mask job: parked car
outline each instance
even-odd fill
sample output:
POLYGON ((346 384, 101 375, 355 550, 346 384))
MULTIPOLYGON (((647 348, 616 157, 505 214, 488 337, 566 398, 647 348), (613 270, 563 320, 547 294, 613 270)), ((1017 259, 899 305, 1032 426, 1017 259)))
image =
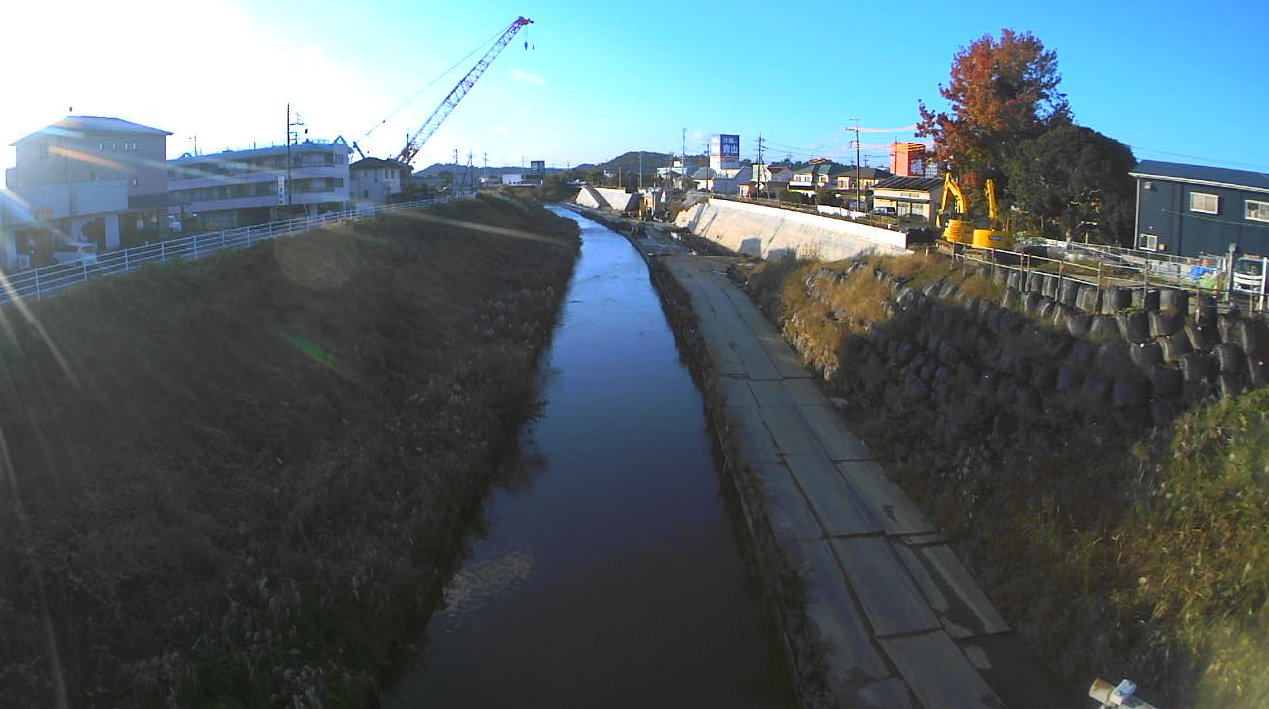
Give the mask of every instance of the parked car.
POLYGON ((97 261, 96 245, 89 242, 68 242, 59 245, 52 255, 53 263, 60 264, 73 263, 83 261, 91 264, 97 261))

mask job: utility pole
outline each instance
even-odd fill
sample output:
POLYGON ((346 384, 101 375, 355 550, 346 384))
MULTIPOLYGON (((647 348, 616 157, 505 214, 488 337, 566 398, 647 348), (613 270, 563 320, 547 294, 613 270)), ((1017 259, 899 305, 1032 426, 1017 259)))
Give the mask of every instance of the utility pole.
POLYGON ((685 141, 686 130, 684 126, 682 129, 682 159, 681 164, 682 176, 682 186, 685 192, 687 191, 687 168, 686 164, 685 141))
POLYGON ((860 160, 861 144, 860 144, 858 118, 850 119, 855 122, 854 130, 855 132, 855 145, 857 153, 856 162, 856 204, 859 212, 867 212, 862 202, 861 185, 861 171, 860 160))
POLYGON ((639 167, 638 184, 638 189, 641 193, 643 189, 642 178, 643 174, 642 169, 642 150, 638 154, 638 163, 639 167))
POLYGON ((482 178, 487 181, 488 175, 488 157, 487 152, 483 152, 483 165, 482 178))
MULTIPOLYGON (((292 154, 291 147, 293 142, 293 133, 292 128, 305 125, 297 112, 294 123, 291 118, 290 103, 286 103, 286 158, 287 162, 286 171, 286 181, 285 185, 287 202, 287 217, 291 218, 293 205, 292 194, 292 154)), ((294 137, 298 139, 297 133, 294 137)))
POLYGON ((758 136, 757 153, 758 159, 755 194, 754 195, 755 199, 759 197, 761 193, 762 173, 764 168, 763 159, 763 139, 760 132, 758 136))

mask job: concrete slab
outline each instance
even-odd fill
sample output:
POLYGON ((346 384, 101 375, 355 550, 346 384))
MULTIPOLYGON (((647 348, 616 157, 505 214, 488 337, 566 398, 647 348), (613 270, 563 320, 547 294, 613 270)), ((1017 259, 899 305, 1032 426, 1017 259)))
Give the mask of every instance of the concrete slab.
POLYGON ((831 462, 821 453, 784 455, 784 461, 814 510, 822 526, 828 535, 833 537, 878 534, 881 530, 881 525, 856 498, 853 492, 832 466, 831 462))
POLYGON ((1010 628, 949 547, 943 544, 923 547, 911 551, 911 556, 906 558, 907 565, 919 582, 924 578, 929 581, 922 587, 949 635, 955 639, 1006 632, 1010 628), (942 611, 935 602, 935 598, 942 599, 942 611), (920 566, 920 573, 914 570, 913 561, 920 566))
POLYGON ((717 373, 724 376, 734 376, 745 377, 747 373, 745 364, 738 355, 727 343, 716 341, 706 338, 706 349, 717 373))
POLYGON ((933 532, 934 528, 915 504, 910 501, 899 486, 891 480, 877 463, 870 461, 843 461, 835 465, 855 490, 859 498, 882 524, 887 534, 896 535, 907 535, 933 532))
POLYGON ((718 377, 714 381, 726 407, 737 407, 756 408, 758 403, 748 385, 747 380, 733 377, 718 377))
POLYGON ((825 454, 824 450, 810 428, 795 407, 775 407, 760 409, 762 417, 781 451, 786 454, 825 454))
POLYGON ((752 380, 781 380, 783 377, 780 372, 760 344, 753 338, 744 334, 736 334, 729 339, 733 347, 744 363, 748 377, 752 380))
POLYGON ((797 409, 801 416, 825 450, 834 461, 851 460, 866 460, 872 457, 871 452, 863 442, 847 430, 837 411, 827 404, 816 406, 799 406, 797 409))
POLYGON ((782 457, 762 419, 758 408, 730 407, 723 410, 723 422, 743 459, 749 463, 781 463, 782 457))
POLYGON ((780 336, 776 334, 768 337, 759 337, 758 340, 762 347, 776 367, 786 379, 798 378, 809 379, 812 375, 800 359, 796 352, 789 347, 780 336))
POLYGON ((796 485, 788 468, 783 465, 763 463, 752 466, 752 471, 760 479, 764 489, 768 515, 773 531, 778 539, 785 542, 821 538, 825 535, 808 502, 796 485))
POLYGON ((830 405, 828 399, 813 381, 808 378, 798 378, 790 379, 786 378, 783 382, 783 386, 787 394, 796 405, 822 405, 826 406, 830 405))
POLYGON ((806 607, 808 619, 824 645, 830 684, 837 692, 853 693, 856 688, 890 677, 892 673, 873 641, 870 633, 856 611, 855 602, 848 592, 841 571, 826 540, 800 542, 798 546, 802 568, 807 587, 807 602, 806 607))
POLYGON ((793 406, 794 402, 785 388, 783 381, 752 381, 747 384, 760 407, 793 406))
POLYGON ((907 545, 913 547, 931 544, 937 544, 946 543, 946 539, 940 532, 930 532, 930 533, 907 535, 902 536, 901 541, 907 545))
POLYGON ((1003 709, 1004 703, 992 688, 972 665, 964 654, 942 630, 915 635, 882 639, 880 643, 922 705, 928 709, 1003 709))
POLYGON ((917 709, 919 706, 906 684, 901 678, 893 677, 866 685, 855 692, 854 698, 857 702, 847 705, 853 707, 863 707, 879 709, 917 709))
POLYGON ((941 629, 941 625, 905 567, 895 554, 889 542, 883 537, 832 539, 832 546, 874 632, 880 637, 926 630, 941 629))

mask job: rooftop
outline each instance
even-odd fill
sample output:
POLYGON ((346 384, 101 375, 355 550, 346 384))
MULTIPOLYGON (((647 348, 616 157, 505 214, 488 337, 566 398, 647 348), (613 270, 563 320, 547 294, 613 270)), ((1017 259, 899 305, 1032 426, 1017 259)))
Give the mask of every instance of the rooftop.
POLYGON ((171 132, 158 129, 113 117, 83 116, 68 116, 10 144, 14 146, 32 138, 42 136, 70 136, 79 137, 75 134, 88 133, 100 133, 104 132, 126 134, 172 135, 171 132))
POLYGON ((895 176, 881 180, 874 185, 874 190, 883 189, 888 189, 914 191, 929 191, 939 188, 943 181, 939 178, 911 176, 895 176))
POLYGON ((370 157, 366 157, 350 165, 350 169, 377 169, 381 168, 396 169, 409 169, 409 165, 393 160, 370 157))
POLYGON ((1269 174, 1224 168, 1147 160, 1139 162, 1129 174, 1138 177, 1158 177, 1190 182, 1213 183, 1237 187, 1244 187, 1269 192, 1269 174))

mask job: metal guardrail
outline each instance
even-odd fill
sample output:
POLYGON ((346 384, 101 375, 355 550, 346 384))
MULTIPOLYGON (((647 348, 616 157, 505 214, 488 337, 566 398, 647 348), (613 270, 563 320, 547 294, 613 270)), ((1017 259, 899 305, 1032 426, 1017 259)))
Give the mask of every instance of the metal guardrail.
POLYGON ((364 218, 400 210, 415 209, 466 197, 473 193, 326 213, 318 216, 293 219, 183 237, 123 249, 100 254, 95 261, 79 261, 42 267, 11 274, 0 273, 0 307, 18 300, 43 298, 88 280, 131 271, 150 263, 179 259, 192 260, 220 251, 250 247, 256 243, 303 232, 342 220, 364 218))
POLYGON ((1100 261, 1093 265, 1008 250, 967 248, 938 239, 935 247, 948 253, 955 260, 980 263, 990 268, 994 273, 996 269, 1017 270, 1025 274, 1034 271, 1042 271, 1056 275, 1061 279, 1071 280, 1100 288, 1112 285, 1136 289, 1167 287, 1193 292, 1197 296, 1212 296, 1228 305, 1241 307, 1250 312, 1265 311, 1269 306, 1269 302, 1264 296, 1229 290, 1229 272, 1212 269, 1208 287, 1188 276, 1188 271, 1158 271, 1148 264, 1136 265, 1126 262, 1111 263, 1100 261))

